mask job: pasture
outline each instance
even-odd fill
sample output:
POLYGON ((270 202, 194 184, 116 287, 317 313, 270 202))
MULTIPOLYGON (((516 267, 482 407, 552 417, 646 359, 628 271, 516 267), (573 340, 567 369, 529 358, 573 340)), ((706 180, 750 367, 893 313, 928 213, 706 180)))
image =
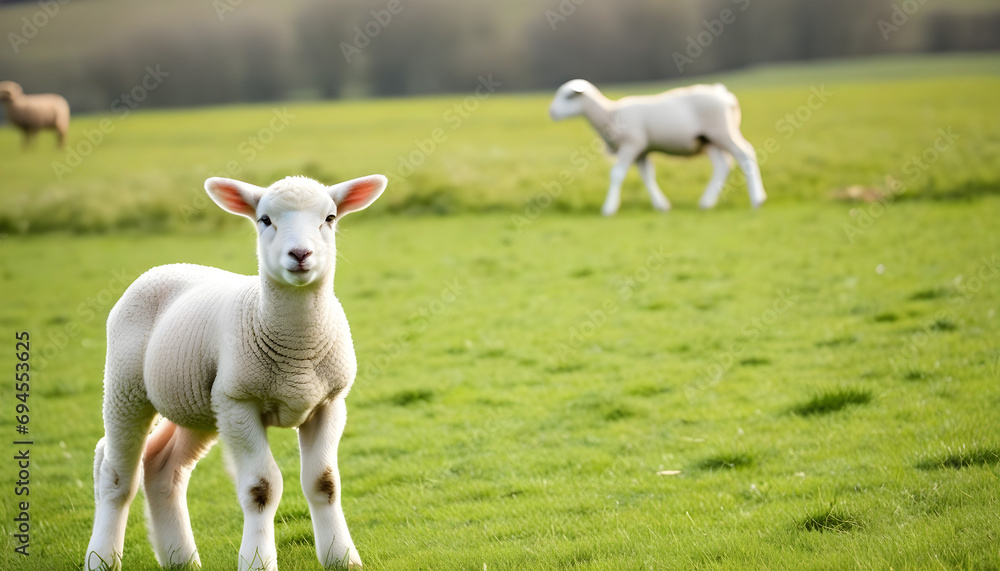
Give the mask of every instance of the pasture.
MULTIPOLYGON (((884 60, 751 70, 722 77, 742 102, 745 135, 759 150, 768 203, 752 212, 738 175, 718 208, 702 213, 695 205, 711 171, 707 159, 656 158, 660 185, 675 206, 670 214, 653 213, 635 171, 625 181, 622 213, 608 220, 598 216, 610 165, 590 144, 594 136, 583 120, 554 124, 545 115, 550 95, 488 93, 415 99, 281 104, 76 117, 69 149, 103 135, 68 173, 52 165, 70 161, 45 135, 24 155, 12 130, 0 130, 2 328, 9 344, 0 365, 14 370, 14 332, 31 334, 30 497, 15 496, 16 462, 8 458, 0 514, 6 524, 0 569, 78 568, 93 518, 92 461, 100 425, 105 318, 121 290, 149 266, 184 261, 255 274, 253 229, 203 199, 203 179, 224 173, 262 185, 289 174, 307 174, 329 183, 378 171, 391 177, 381 201, 341 223, 336 291, 349 316, 360 366, 340 451, 344 512, 367 569, 600 569, 997 568, 1000 564, 1000 217, 1000 58, 991 55, 884 60), (19 501, 30 500, 31 556, 16 555, 12 527, 19 501), (851 185, 882 202, 840 200, 851 185)), ((195 470, 188 495, 192 522, 205 569, 234 567, 243 518, 218 446, 195 470)), ((293 431, 272 430, 268 434, 286 483, 276 522, 280 567, 317 569, 293 431)), ((146 535, 141 496, 132 506, 124 560, 127 569, 157 569, 146 535)), ((15 438, 14 384, 2 384, 1 430, 15 438)), ((610 97, 662 85, 608 89, 610 97)))

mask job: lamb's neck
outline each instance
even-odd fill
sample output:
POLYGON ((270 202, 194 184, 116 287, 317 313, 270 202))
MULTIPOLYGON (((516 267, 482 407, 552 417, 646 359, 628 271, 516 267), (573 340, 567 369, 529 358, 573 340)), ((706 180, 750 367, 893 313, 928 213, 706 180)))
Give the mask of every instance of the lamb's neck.
POLYGON ((257 315, 259 328, 265 336, 283 346, 306 351, 321 351, 336 338, 330 332, 336 328, 332 321, 333 309, 338 303, 333 293, 333 273, 307 286, 296 287, 278 283, 265 275, 261 275, 261 286, 257 315))
POLYGON ((584 102, 584 114, 589 121, 599 133, 605 141, 612 142, 617 138, 616 134, 618 130, 614 124, 614 103, 599 92, 587 93, 584 102))

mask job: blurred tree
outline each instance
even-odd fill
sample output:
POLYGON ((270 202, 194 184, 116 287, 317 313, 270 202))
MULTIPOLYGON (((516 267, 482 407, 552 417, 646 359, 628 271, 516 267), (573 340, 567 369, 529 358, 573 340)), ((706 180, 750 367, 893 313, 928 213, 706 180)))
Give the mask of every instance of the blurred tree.
POLYGON ((309 86, 317 89, 323 98, 335 98, 340 96, 348 74, 349 63, 340 45, 342 41, 352 43, 350 28, 353 22, 359 19, 364 4, 330 2, 323 0, 305 6, 296 20, 296 35, 300 41, 299 51, 309 86))
POLYGON ((929 16, 928 21, 927 46, 934 51, 947 51, 996 50, 1000 49, 1000 9, 991 11, 966 13, 937 12, 929 16))

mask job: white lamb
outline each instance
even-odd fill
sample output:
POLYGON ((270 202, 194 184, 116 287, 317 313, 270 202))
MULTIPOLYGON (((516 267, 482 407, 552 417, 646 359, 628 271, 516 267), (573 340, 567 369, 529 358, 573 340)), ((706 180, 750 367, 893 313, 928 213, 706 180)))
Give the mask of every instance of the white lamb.
POLYGON ((713 164, 713 175, 699 203, 703 209, 715 206, 730 170, 733 156, 738 161, 745 175, 752 206, 759 207, 766 198, 757 163, 755 150, 740 132, 741 111, 736 97, 721 84, 692 86, 670 90, 657 95, 628 97, 615 101, 608 100, 590 81, 575 79, 564 84, 558 89, 550 107, 550 115, 556 121, 582 114, 588 119, 616 156, 616 164, 611 171, 611 184, 601 212, 606 216, 613 215, 619 209, 621 184, 631 164, 636 163, 655 208, 666 212, 671 205, 657 185, 653 164, 647 154, 654 151, 685 156, 707 153, 713 164))
POLYGON ((235 470, 237 495, 244 514, 244 529, 239 554, 239 569, 277 569, 273 518, 283 489, 281 474, 268 446, 266 427, 297 427, 301 457, 301 484, 311 512, 317 555, 324 568, 362 566, 342 512, 337 449, 346 421, 345 399, 358 369, 346 315, 333 292, 337 219, 368 206, 382 193, 388 180, 377 174, 327 187, 305 177, 289 177, 264 188, 225 178, 208 178, 204 187, 221 208, 254 220, 258 233, 259 276, 244 276, 209 267, 184 264, 163 266, 148 271, 129 287, 109 315, 104 404, 105 437, 97 444, 94 470, 96 515, 84 567, 120 569, 128 511, 142 475, 148 505, 150 536, 158 562, 164 566, 200 564, 186 505, 187 482, 195 464, 221 436, 235 470), (157 413, 165 419, 150 436, 150 430, 157 413))

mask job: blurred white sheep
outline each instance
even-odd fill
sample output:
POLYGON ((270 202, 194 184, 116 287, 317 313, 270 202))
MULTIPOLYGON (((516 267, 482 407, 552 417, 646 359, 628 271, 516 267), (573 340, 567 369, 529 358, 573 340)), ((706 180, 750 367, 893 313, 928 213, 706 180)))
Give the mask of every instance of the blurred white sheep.
POLYGON ((575 79, 564 84, 558 89, 550 107, 550 115, 556 121, 583 114, 599 133, 618 160, 611 171, 611 181, 607 197, 602 208, 602 215, 611 216, 619 209, 621 184, 631 164, 635 162, 649 192, 654 209, 668 211, 671 204, 657 185, 653 164, 648 155, 655 151, 673 155, 690 156, 705 152, 713 163, 713 174, 699 202, 701 209, 715 206, 735 158, 746 176, 751 205, 759 207, 766 199, 754 148, 740 133, 741 111, 736 97, 721 84, 697 85, 669 90, 658 95, 625 97, 617 101, 608 100, 590 81, 575 79))

